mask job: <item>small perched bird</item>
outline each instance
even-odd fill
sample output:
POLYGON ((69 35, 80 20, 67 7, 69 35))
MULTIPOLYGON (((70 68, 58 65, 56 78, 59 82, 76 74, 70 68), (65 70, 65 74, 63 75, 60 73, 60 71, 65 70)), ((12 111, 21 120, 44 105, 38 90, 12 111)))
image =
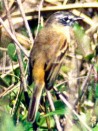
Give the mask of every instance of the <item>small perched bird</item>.
POLYGON ((29 86, 34 81, 35 86, 32 97, 30 101, 28 112, 28 121, 32 122, 33 123, 36 117, 36 116, 40 102, 42 92, 45 86, 49 91, 51 89, 54 83, 59 72, 60 68, 62 64, 63 59, 67 49, 70 42, 70 31, 73 25, 76 21, 81 19, 81 18, 74 15, 70 12, 59 11, 51 15, 47 20, 44 26, 38 34, 35 40, 34 45, 32 49, 30 54, 29 65, 30 70, 28 78, 29 78, 29 86))

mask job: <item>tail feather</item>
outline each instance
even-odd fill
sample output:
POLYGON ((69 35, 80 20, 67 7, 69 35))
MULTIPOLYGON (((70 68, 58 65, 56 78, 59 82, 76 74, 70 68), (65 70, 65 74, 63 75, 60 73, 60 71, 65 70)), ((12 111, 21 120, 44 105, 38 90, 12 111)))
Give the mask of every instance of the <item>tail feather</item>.
MULTIPOLYGON (((29 64, 28 64, 28 77, 27 77, 27 81, 29 86, 32 84, 33 81, 33 76, 32 76, 32 67, 33 65, 32 66, 30 61, 31 61, 29 57, 29 64)), ((32 63, 33 63, 33 62, 32 63)))
POLYGON ((38 109, 40 102, 42 91, 44 87, 45 86, 36 86, 34 92, 30 101, 30 103, 28 111, 28 118, 27 118, 29 122, 32 122, 32 124, 35 120, 38 109))

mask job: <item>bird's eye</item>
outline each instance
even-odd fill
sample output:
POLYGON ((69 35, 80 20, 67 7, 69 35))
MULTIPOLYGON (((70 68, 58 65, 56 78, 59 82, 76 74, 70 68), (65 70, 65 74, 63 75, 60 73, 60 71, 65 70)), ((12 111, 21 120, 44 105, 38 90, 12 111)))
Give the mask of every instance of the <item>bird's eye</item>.
POLYGON ((68 21, 68 17, 64 17, 66 18, 63 18, 64 21, 68 21))

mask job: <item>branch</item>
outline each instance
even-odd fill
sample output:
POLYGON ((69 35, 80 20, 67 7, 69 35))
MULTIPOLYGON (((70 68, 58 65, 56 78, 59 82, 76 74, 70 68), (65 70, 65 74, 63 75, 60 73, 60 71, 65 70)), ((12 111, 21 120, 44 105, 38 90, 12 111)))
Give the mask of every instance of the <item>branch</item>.
MULTIPOLYGON (((52 99, 50 92, 51 91, 46 90, 47 95, 50 105, 52 111, 55 111, 55 109, 52 99)), ((62 129, 60 125, 58 116, 55 114, 54 117, 56 124, 56 128, 57 126, 58 131, 62 131, 62 129)))
POLYGON ((13 85, 13 84, 3 92, 0 94, 0 98, 1 98, 12 92, 14 90, 18 88, 20 84, 19 82, 17 85, 13 85))
POLYGON ((81 123, 82 124, 83 124, 85 128, 89 131, 92 131, 90 127, 85 123, 77 113, 72 107, 69 102, 65 99, 64 95, 58 91, 54 86, 53 88, 62 101, 64 102, 73 114, 75 114, 81 123))
POLYGON ((98 8, 98 2, 92 2, 90 3, 80 3, 70 4, 66 4, 66 7, 65 5, 55 6, 50 6, 49 8, 49 6, 45 8, 42 8, 41 12, 42 11, 48 11, 61 10, 72 9, 76 9, 80 8, 78 9, 85 8, 98 8))
POLYGON ((77 105, 80 99, 82 99, 87 90, 87 87, 86 86, 90 75, 93 67, 93 65, 91 65, 88 73, 87 76, 84 81, 81 87, 82 91, 80 95, 76 101, 75 103, 75 107, 77 105))
POLYGON ((42 10, 44 0, 41 0, 40 4, 38 8, 38 24, 37 28, 36 35, 37 36, 39 28, 41 21, 41 8, 42 10))
MULTIPOLYGON (((24 91, 27 91, 27 87, 26 87, 26 79, 25 79, 24 66, 23 66, 22 57, 21 57, 21 51, 20 51, 20 48, 17 46, 17 44, 14 42, 15 46, 16 46, 16 52, 17 52, 18 60, 19 61, 19 67, 20 67, 20 78, 21 78, 21 85, 23 86, 21 88, 23 87, 24 91)), ((15 34, 14 26, 13 26, 12 20, 11 20, 11 16, 9 11, 9 8, 8 8, 8 1, 6 0, 4 1, 4 5, 5 5, 6 13, 7 14, 8 22, 9 22, 9 26, 10 26, 10 28, 15 38, 16 38, 16 34, 15 34)), ((16 40, 17 40, 17 39, 16 40)), ((21 89, 22 90, 22 89, 21 89)))
POLYGON ((29 25, 25 15, 25 13, 23 9, 23 7, 21 1, 22 0, 17 0, 18 5, 20 10, 20 12, 23 18, 25 25, 25 26, 27 30, 28 35, 30 39, 30 43, 32 43, 32 47, 34 42, 33 38, 29 25))
MULTIPOLYGON (((74 9, 79 9, 83 8, 81 9, 86 8, 98 8, 98 2, 91 2, 89 3, 81 3, 69 4, 57 6, 49 6, 51 7, 47 6, 49 7, 44 7, 40 10, 41 12, 52 11, 65 10, 71 9, 69 10, 74 9)), ((34 12, 38 12, 38 8, 34 9, 30 9, 30 10, 25 12, 25 14, 33 13, 34 12)), ((21 14, 18 12, 14 14, 13 12, 13 16, 16 16, 21 14)))

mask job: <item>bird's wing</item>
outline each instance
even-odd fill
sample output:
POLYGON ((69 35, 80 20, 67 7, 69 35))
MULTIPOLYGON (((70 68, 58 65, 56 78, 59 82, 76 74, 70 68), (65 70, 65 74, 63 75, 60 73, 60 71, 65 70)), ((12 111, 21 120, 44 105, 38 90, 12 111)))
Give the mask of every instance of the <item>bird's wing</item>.
POLYGON ((46 72, 45 79, 46 83, 45 81, 46 84, 46 88, 48 89, 51 89, 54 83, 59 72, 60 68, 62 64, 62 60, 63 60, 65 54, 68 47, 68 42, 65 40, 61 45, 57 52, 56 57, 52 59, 53 60, 49 62, 46 67, 46 72))

